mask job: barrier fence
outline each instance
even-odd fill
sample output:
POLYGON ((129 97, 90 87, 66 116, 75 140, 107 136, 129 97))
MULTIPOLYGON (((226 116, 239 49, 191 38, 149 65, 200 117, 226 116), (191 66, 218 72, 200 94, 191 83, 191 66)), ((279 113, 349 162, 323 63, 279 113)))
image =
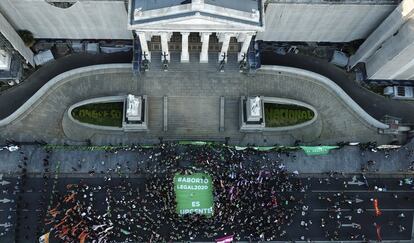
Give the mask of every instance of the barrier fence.
MULTIPOLYGON (((179 141, 177 144, 187 146, 220 146, 230 148, 239 151, 250 149, 253 150, 265 152, 270 151, 287 152, 292 151, 303 150, 305 154, 313 156, 314 155, 324 155, 328 154, 330 150, 337 149, 341 146, 232 146, 217 142, 205 141, 179 141)), ((71 145, 52 145, 48 144, 43 146, 44 149, 53 150, 65 150, 70 151, 70 150, 93 151, 107 151, 118 150, 147 149, 157 148, 158 144, 151 145, 138 145, 130 146, 126 145, 116 146, 93 146, 71 145)))

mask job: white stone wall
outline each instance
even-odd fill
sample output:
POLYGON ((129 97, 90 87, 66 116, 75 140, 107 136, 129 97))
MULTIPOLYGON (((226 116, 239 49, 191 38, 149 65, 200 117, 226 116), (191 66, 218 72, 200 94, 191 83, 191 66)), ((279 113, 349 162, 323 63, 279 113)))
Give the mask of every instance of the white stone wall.
POLYGON ((366 38, 389 14, 397 5, 377 5, 341 3, 342 4, 328 4, 322 3, 316 4, 302 3, 269 3, 265 13, 265 31, 257 35, 257 40, 272 41, 293 41, 316 42, 347 42, 358 39, 366 38))
POLYGON ((408 80, 414 80, 414 19, 410 19, 393 35, 383 43, 381 47, 371 56, 366 61, 366 69, 368 78, 373 79, 385 79, 408 80))
POLYGON ((364 42, 357 51, 350 59, 349 68, 353 67, 359 63, 365 63, 366 70, 368 79, 375 79, 414 80, 414 0, 403 0, 399 5, 364 42))
POLYGON ((23 41, 14 29, 2 14, 0 12, 0 31, 2 34, 10 43, 14 48, 17 51, 21 54, 26 61, 26 62, 31 64, 32 66, 36 65, 34 63, 34 58, 33 60, 34 55, 32 51, 27 47, 25 45, 23 41))
POLYGON ((25 29, 29 30, 33 33, 35 38, 72 39, 131 39, 132 35, 131 31, 127 30, 127 13, 124 1, 81 1, 66 9, 59 8, 51 5, 42 0, 0 0, 0 11, 5 16, 15 29, 25 29))
POLYGON ((414 15, 414 0, 404 0, 393 12, 389 14, 389 15, 370 35, 359 48, 355 54, 350 58, 349 65, 350 69, 360 62, 364 62, 379 49, 384 42, 395 34, 401 27, 406 21, 414 15))

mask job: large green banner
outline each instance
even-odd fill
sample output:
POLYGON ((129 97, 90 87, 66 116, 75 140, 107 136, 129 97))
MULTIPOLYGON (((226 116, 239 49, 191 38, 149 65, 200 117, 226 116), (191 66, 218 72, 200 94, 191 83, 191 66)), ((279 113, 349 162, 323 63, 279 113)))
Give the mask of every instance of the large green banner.
POLYGON ((340 147, 338 146, 300 146, 300 148, 302 148, 306 154, 307 155, 324 155, 328 154, 331 149, 336 149, 340 147))
POLYGON ((177 173, 174 178, 174 187, 177 205, 176 212, 180 215, 195 213, 198 214, 203 214, 209 216, 213 215, 213 200, 212 179, 209 175, 202 173, 196 173, 189 175, 183 175, 177 173))

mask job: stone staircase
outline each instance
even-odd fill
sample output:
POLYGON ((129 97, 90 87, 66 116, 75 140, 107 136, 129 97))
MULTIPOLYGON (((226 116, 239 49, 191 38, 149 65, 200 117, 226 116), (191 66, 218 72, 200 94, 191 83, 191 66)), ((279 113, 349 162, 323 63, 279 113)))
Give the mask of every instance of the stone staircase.
MULTIPOLYGON (((209 52, 209 63, 199 63, 200 52, 190 52, 190 63, 180 63, 180 52, 171 52, 170 54, 171 56, 168 70, 171 71, 214 71, 218 72, 219 70, 218 53, 209 52)), ((161 52, 152 51, 151 54, 151 59, 150 68, 149 72, 157 72, 162 71, 162 63, 161 52)), ((237 53, 229 53, 227 58, 228 60, 224 67, 224 72, 239 72, 239 64, 237 60, 237 53)))

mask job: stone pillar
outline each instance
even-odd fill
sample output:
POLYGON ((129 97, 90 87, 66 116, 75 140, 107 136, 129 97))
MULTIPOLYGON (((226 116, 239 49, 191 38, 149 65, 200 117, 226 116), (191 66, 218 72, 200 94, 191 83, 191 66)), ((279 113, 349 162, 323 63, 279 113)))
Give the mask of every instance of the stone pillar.
POLYGON ((161 38, 161 44, 162 52, 161 56, 163 57, 163 54, 166 53, 167 55, 166 59, 169 61, 170 61, 170 55, 168 46, 168 42, 172 34, 173 33, 164 32, 160 34, 161 38))
MULTIPOLYGON (((220 54, 219 52, 218 60, 219 62, 223 59, 223 55, 226 54, 226 56, 228 51, 231 35, 230 33, 221 33, 219 38, 222 43, 222 46, 220 54)), ((225 61, 227 62, 227 55, 225 61)))
POLYGON ((188 38, 190 33, 188 32, 181 32, 182 38, 182 43, 181 58, 181 62, 184 63, 185 63, 189 62, 189 58, 188 43, 188 38))
MULTIPOLYGON (((238 59, 239 63, 243 58, 243 55, 247 54, 248 49, 250 45, 253 36, 254 35, 250 33, 248 34, 243 34, 243 43, 241 49, 241 50, 238 54, 238 59)), ((246 57, 246 62, 247 60, 247 55, 246 57)))
POLYGON ((144 61, 144 53, 148 54, 146 56, 149 61, 151 60, 151 54, 148 47, 147 40, 147 34, 144 32, 137 32, 137 34, 139 38, 141 47, 142 54, 142 58, 144 61))
POLYGON ((199 34, 201 35, 202 49, 200 55, 200 63, 208 63, 208 53, 209 41, 209 37, 211 33, 203 32, 199 34))

